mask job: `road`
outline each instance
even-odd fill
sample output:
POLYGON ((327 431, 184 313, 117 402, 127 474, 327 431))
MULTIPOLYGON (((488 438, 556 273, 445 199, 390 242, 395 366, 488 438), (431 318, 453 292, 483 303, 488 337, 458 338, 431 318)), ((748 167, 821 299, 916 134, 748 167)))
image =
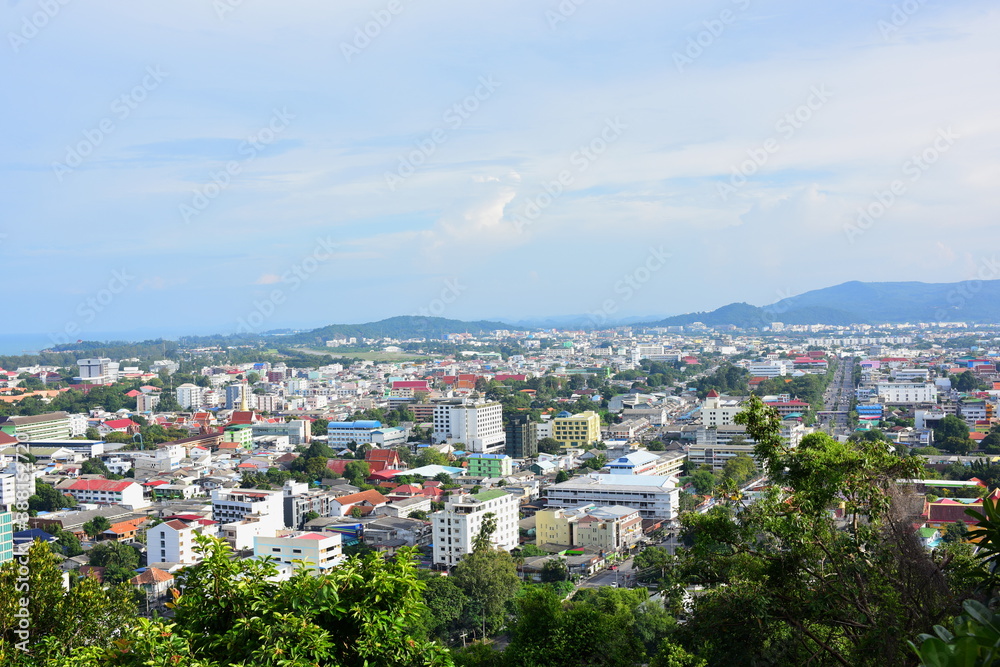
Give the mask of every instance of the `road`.
POLYGON ((616 570, 604 570, 594 575, 581 584, 579 588, 592 588, 617 585, 622 587, 626 587, 634 584, 634 577, 633 560, 630 556, 630 558, 619 563, 616 570))
POLYGON ((830 430, 831 434, 847 433, 849 429, 848 422, 848 415, 854 394, 853 379, 853 373, 854 363, 853 359, 842 359, 834 376, 824 395, 824 411, 819 416, 820 424, 830 430))

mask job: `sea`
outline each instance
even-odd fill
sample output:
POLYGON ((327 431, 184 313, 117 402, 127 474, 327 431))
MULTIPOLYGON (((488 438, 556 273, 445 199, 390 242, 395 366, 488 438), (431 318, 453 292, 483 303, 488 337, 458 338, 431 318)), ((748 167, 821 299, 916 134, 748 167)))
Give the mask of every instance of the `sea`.
POLYGON ((0 333, 0 355, 8 355, 37 354, 40 350, 48 348, 56 344, 50 336, 46 334, 32 334, 28 333, 18 334, 8 334, 0 333))

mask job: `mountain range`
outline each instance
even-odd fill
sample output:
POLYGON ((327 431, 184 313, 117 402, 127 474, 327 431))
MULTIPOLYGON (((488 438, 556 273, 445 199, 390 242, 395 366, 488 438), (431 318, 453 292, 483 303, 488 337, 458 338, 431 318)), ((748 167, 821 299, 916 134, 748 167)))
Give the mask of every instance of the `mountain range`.
POLYGON ((775 321, 790 324, 828 324, 832 325, 964 321, 975 323, 1000 322, 1000 280, 948 283, 894 282, 865 282, 853 281, 830 287, 811 291, 761 307, 743 303, 733 303, 709 312, 699 312, 669 317, 659 321, 643 323, 650 326, 675 326, 701 322, 707 325, 734 325, 740 327, 761 327, 775 321))
MULTIPOLYGON (((807 292, 760 307, 745 303, 732 303, 711 311, 677 315, 654 321, 633 317, 608 324, 647 327, 683 326, 698 322, 711 326, 732 325, 741 328, 762 328, 774 322, 789 324, 822 324, 835 325, 966 321, 972 323, 1000 322, 1000 280, 949 283, 891 282, 850 282, 807 292)), ((530 320, 493 320, 465 321, 435 317, 399 316, 365 324, 337 324, 287 335, 285 341, 295 344, 323 345, 324 341, 336 338, 404 338, 419 337, 438 338, 451 333, 482 334, 498 329, 519 328, 593 328, 592 323, 584 316, 564 315, 530 320)))

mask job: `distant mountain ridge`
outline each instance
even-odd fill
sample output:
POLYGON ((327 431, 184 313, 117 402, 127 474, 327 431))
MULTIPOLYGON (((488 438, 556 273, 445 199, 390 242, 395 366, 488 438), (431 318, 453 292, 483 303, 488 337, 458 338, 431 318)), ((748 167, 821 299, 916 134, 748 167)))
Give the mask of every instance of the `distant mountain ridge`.
POLYGON ((681 326, 699 322, 709 326, 732 325, 743 328, 768 326, 772 321, 790 324, 824 324, 835 325, 949 321, 1000 322, 1000 280, 949 283, 895 282, 867 282, 853 281, 830 287, 814 290, 761 307, 743 303, 733 303, 709 312, 700 312, 674 316, 655 322, 647 322, 646 326, 681 326))
POLYGON ((468 322, 437 317, 409 316, 397 316, 375 322, 360 324, 336 324, 284 337, 285 342, 324 345, 325 341, 340 338, 393 338, 400 339, 421 337, 432 338, 439 338, 446 334, 466 333, 475 334, 488 333, 498 329, 509 329, 510 325, 502 322, 485 320, 468 322))

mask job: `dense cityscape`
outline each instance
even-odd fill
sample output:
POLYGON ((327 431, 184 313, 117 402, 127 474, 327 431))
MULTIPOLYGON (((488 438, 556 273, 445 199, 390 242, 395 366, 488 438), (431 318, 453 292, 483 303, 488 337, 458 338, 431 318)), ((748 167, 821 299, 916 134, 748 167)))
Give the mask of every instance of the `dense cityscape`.
POLYGON ((8 282, 0 327, 0 667, 986 667, 1000 664, 1000 101, 990 74, 1000 63, 1000 6, 987 0, 866 0, 862 2, 514 0, 486 3, 433 0, 92 2, 8 0, 0 17, 7 49, 0 63, 9 102, 1 106, 0 257, 8 282))
MULTIPOLYGON (((152 656, 177 655, 184 664, 315 664, 325 650, 374 664, 740 664, 750 645, 758 653, 867 664, 852 646, 885 641, 886 658, 905 661, 915 655, 905 643, 960 610, 961 600, 982 600, 971 569, 993 546, 969 513, 1000 497, 1000 430, 998 426, 1000 328, 960 323, 836 326, 771 323, 757 331, 701 325, 611 330, 462 331, 431 338, 329 339, 322 348, 284 345, 288 334, 208 346, 201 340, 59 346, 33 357, 4 357, 0 392, 0 506, 0 551, 5 585, 16 586, 21 563, 45 597, 3 598, 4 664, 74 658, 128 664, 120 635, 152 656), (817 594, 805 552, 780 567, 799 571, 772 592, 751 591, 771 557, 822 537, 846 549, 889 549, 936 571, 930 582, 911 582, 925 606, 894 610, 905 634, 890 636, 882 624, 855 628, 836 616, 859 612, 835 603, 808 621, 841 641, 820 641, 801 619, 769 610, 767 632, 736 623, 724 609, 749 602, 795 609, 817 594), (338 630, 290 608, 251 612, 251 606, 302 595, 325 580, 367 601, 333 611, 338 630), (335 641, 327 648, 290 632, 285 613, 335 641), (190 624, 211 614, 219 646, 201 645, 190 624), (18 651, 18 614, 32 618, 34 632, 22 635, 32 651, 18 651), (233 633, 242 638, 242 659, 220 652, 233 633), (178 645, 155 645, 153 629, 170 627, 178 645), (802 532, 793 537, 770 521, 791 520, 802 532), (386 626, 365 615, 378 613, 405 623, 386 626), (372 650, 398 643, 406 658, 372 650), (358 623, 349 639, 340 634, 348 618, 358 623), (284 643, 297 658, 281 663, 284 643), (215 618, 212 604, 229 609, 215 618)), ((897 561, 880 564, 888 580, 905 575, 897 561)), ((830 553, 816 561, 827 567, 850 555, 830 553)), ((867 581, 854 594, 885 595, 867 581)))

